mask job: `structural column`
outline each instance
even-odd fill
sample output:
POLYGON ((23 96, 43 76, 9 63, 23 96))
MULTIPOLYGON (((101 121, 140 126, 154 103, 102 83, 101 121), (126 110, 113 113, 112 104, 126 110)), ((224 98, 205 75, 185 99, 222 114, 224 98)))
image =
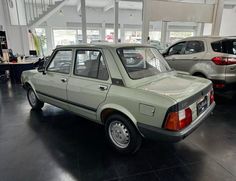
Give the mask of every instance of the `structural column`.
POLYGON ((114 0, 114 42, 115 44, 118 43, 118 35, 119 21, 118 23, 119 19, 118 16, 119 18, 119 4, 118 0, 114 0))
POLYGON ((86 18, 86 11, 85 0, 81 0, 81 12, 82 26, 82 39, 83 43, 87 43, 87 33, 86 18))
POLYGON ((52 29, 51 27, 45 27, 45 29, 47 40, 47 52, 43 52, 46 54, 44 55, 50 55, 52 53, 54 42, 53 34, 52 29))
POLYGON ((204 27, 204 23, 198 23, 196 29, 196 35, 198 36, 202 36, 203 35, 204 27))
POLYGON ((102 23, 101 34, 101 40, 105 40, 105 36, 107 36, 105 34, 106 26, 105 22, 102 23))
POLYGON ((124 24, 120 24, 120 39, 122 43, 125 42, 125 31, 124 24))
POLYGON ((220 29, 223 12, 224 6, 224 0, 216 0, 216 4, 215 5, 213 18, 212 31, 212 35, 214 36, 218 36, 220 32, 220 29))
POLYGON ((142 43, 145 44, 146 44, 149 36, 149 24, 148 9, 148 2, 149 1, 145 0, 143 2, 143 6, 142 21, 142 43))
POLYGON ((167 30, 167 21, 162 21, 161 32, 161 44, 164 45, 166 44, 167 30))

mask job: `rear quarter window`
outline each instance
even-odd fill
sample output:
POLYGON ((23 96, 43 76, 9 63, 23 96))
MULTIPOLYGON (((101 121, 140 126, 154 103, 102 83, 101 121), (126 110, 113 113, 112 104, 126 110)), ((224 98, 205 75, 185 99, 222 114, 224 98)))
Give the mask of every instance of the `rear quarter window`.
POLYGON ((213 51, 223 53, 236 55, 236 39, 226 39, 228 40, 224 40, 213 42, 211 44, 213 51))

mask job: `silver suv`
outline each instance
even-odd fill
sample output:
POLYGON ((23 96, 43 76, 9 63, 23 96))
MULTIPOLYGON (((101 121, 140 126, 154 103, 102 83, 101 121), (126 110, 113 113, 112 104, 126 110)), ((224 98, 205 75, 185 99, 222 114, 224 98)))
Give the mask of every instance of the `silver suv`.
POLYGON ((182 40, 169 47, 163 54, 163 55, 168 62, 171 67, 177 70, 184 71, 188 72, 193 75, 203 77, 210 79, 214 83, 214 87, 218 89, 222 89, 228 87, 232 87, 232 85, 236 84, 236 37, 210 37, 203 36, 201 37, 190 37, 182 40))

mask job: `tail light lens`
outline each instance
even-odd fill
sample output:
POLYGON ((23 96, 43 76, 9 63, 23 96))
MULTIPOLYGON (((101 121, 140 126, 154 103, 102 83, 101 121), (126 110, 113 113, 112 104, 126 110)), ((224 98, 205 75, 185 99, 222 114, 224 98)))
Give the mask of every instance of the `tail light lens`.
POLYGON ((236 58, 230 57, 216 57, 212 58, 212 61, 217 65, 231 65, 236 64, 236 58))
POLYGON ((173 112, 169 113, 169 114, 167 118, 165 126, 164 125, 165 129, 167 129, 173 131, 178 131, 186 127, 190 124, 191 124, 192 120, 192 112, 190 108, 187 108, 187 109, 179 111, 180 112, 173 112))
POLYGON ((214 101, 214 91, 212 89, 210 92, 210 103, 211 105, 214 101))
POLYGON ((221 89, 225 87, 225 84, 223 83, 215 83, 217 84, 213 84, 214 88, 216 88, 221 89))

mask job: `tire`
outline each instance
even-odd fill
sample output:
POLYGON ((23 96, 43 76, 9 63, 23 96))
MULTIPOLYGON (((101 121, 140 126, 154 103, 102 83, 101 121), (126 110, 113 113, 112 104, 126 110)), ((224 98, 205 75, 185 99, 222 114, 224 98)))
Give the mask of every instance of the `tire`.
POLYGON ((109 116, 105 123, 105 129, 106 137, 109 143, 112 147, 113 148, 120 153, 125 154, 133 154, 137 151, 138 151, 140 147, 142 142, 142 138, 140 134, 135 127, 130 121, 129 119, 124 116, 120 114, 116 114, 109 116))
POLYGON ((29 103, 31 106, 33 110, 41 110, 41 109, 44 105, 44 103, 38 99, 33 89, 32 88, 28 88, 30 89, 27 89, 27 96, 29 103))

